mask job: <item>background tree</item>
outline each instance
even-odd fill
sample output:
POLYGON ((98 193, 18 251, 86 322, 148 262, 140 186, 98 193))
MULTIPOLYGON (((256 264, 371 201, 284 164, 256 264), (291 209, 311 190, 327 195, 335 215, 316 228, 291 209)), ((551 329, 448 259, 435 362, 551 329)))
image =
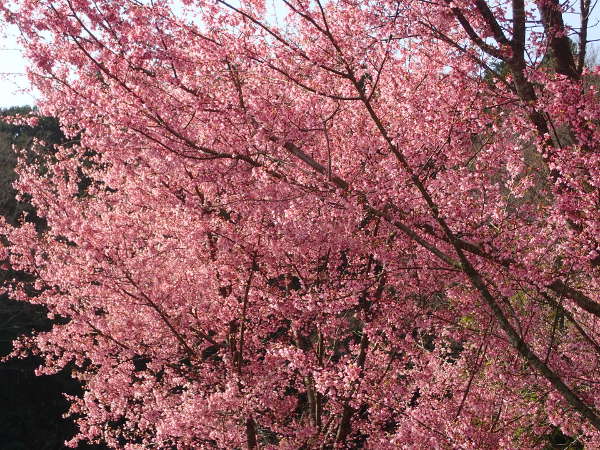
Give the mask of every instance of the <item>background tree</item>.
POLYGON ((41 111, 58 116, 66 136, 80 136, 80 146, 58 147, 51 164, 21 163, 17 188, 29 197, 49 226, 42 231, 29 224, 3 227, 8 244, 4 251, 14 267, 36 276, 32 287, 26 282, 9 287, 16 298, 44 304, 63 324, 20 343, 18 350, 33 349, 45 357, 44 374, 74 363, 87 391, 71 406, 81 428, 77 440, 104 441, 113 447, 324 448, 511 448, 541 446, 549 432, 600 447, 598 382, 599 202, 598 104, 596 88, 585 81, 598 72, 584 68, 590 3, 581 1, 578 53, 573 52, 558 1, 448 2, 284 2, 275 17, 262 2, 188 1, 183 3, 115 1, 19 1, 2 3, 6 18, 20 27, 32 61, 31 76, 43 95, 41 111), (510 74, 493 70, 501 62, 510 74))
MULTIPOLYGON (((0 364, 0 402, 2 406, 0 413, 0 448, 8 450, 29 449, 57 449, 63 447, 63 442, 77 432, 73 422, 63 417, 69 405, 63 394, 81 395, 82 391, 79 383, 69 377, 69 369, 52 376, 36 377, 34 371, 41 362, 40 358, 30 357, 0 364)), ((11 184, 17 178, 14 172, 18 150, 26 155, 35 138, 45 141, 47 146, 42 153, 35 156, 39 160, 52 154, 52 145, 66 143, 56 120, 42 116, 35 126, 21 125, 0 121, 0 214, 12 224, 16 225, 22 220, 31 221, 41 228, 45 226, 30 205, 16 200, 16 193, 11 184)), ((0 298, 0 357, 11 353, 11 342, 20 335, 48 331, 53 323, 46 317, 47 311, 42 305, 13 301, 3 294, 0 298)), ((26 274, 17 272, 5 266, 0 272, 3 282, 7 283, 28 278, 26 274)), ((31 107, 15 107, 0 111, 0 117, 28 116, 33 113, 31 107)), ((28 154, 30 160, 35 155, 28 154)))

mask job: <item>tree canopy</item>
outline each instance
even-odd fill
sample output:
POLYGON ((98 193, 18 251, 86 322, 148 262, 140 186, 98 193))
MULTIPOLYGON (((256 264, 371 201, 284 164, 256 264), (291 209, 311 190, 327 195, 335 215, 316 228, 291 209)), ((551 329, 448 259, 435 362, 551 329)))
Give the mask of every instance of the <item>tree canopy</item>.
MULTIPOLYGON (((82 391, 79 383, 69 377, 70 367, 60 373, 50 376, 36 377, 34 371, 40 363, 40 358, 31 357, 22 359, 6 361, 0 364, 0 448, 8 450, 25 450, 30 449, 49 450, 61 448, 65 440, 69 438, 77 431, 71 419, 63 417, 69 407, 69 402, 64 398, 64 394, 81 395, 82 391)), ((34 111, 29 107, 14 107, 0 110, 0 215, 13 224, 18 224, 25 214, 41 228, 45 225, 28 202, 18 202, 15 197, 16 193, 11 184, 15 179, 14 169, 17 161, 17 151, 27 156, 29 147, 37 139, 43 139, 47 146, 41 154, 38 147, 36 158, 51 155, 53 145, 66 143, 57 122, 54 118, 41 117, 35 126, 12 124, 10 118, 16 115, 29 115, 34 111), (3 117, 9 117, 9 122, 2 122, 3 117)), ((46 317, 47 311, 45 306, 15 301, 4 294, 0 296, 0 358, 11 352, 11 342, 20 335, 48 331, 53 323, 46 317)), ((4 284, 27 278, 28 274, 1 267, 0 276, 4 284)), ((102 447, 79 446, 89 449, 102 447)))
POLYGON ((52 330, 19 340, 14 354, 30 350, 44 357, 40 373, 52 373, 71 363, 86 392, 70 399, 81 432, 71 441, 103 442, 115 448, 537 448, 552 439, 600 448, 600 241, 600 106, 596 84, 599 67, 585 67, 590 0, 567 6, 555 0, 427 1, 284 0, 275 8, 263 1, 0 0, 6 20, 19 26, 31 63, 30 78, 41 93, 40 112, 59 118, 63 133, 75 143, 56 147, 51 159, 22 158, 15 187, 30 200, 47 225, 3 224, 3 260, 34 278, 6 286, 13 298, 46 305, 56 322, 52 330), (567 7, 581 19, 575 29, 564 25, 567 7))

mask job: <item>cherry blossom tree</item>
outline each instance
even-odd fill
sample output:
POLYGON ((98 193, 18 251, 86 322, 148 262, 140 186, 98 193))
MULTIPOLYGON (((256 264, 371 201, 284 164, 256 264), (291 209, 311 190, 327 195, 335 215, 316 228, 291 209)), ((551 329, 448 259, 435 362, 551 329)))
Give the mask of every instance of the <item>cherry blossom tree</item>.
POLYGON ((585 68, 591 1, 583 0, 573 7, 554 0, 326 1, 283 0, 275 6, 263 1, 1 0, 5 20, 19 26, 31 65, 29 77, 42 94, 40 112, 58 117, 65 133, 79 142, 37 162, 22 160, 16 186, 48 224, 43 230, 24 220, 18 226, 4 225, 3 259, 36 279, 6 286, 14 298, 45 305, 57 322, 51 331, 20 339, 13 355, 30 350, 45 357, 40 373, 54 373, 69 363, 85 385, 84 397, 70 399, 81 431, 69 444, 101 441, 118 448, 529 448, 543 446, 545 437, 554 429, 592 448, 600 446, 600 246, 599 68, 585 68), (564 24, 567 11, 580 19, 576 28, 564 24))

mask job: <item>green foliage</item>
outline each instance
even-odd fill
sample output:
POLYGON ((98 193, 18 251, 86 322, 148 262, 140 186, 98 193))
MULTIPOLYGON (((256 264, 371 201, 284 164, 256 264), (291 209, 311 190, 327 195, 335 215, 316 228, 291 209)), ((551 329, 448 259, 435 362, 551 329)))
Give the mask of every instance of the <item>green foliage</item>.
MULTIPOLYGON (((16 125, 8 123, 4 121, 0 121, 0 132, 4 137, 2 144, 4 147, 8 142, 20 148, 27 148, 30 144, 34 137, 50 144, 57 144, 62 143, 66 140, 60 129, 57 119, 52 117, 41 117, 36 127, 32 127, 25 125, 16 125)), ((12 108, 0 109, 0 118, 16 115, 27 115, 36 111, 30 107, 10 107, 12 108)))
POLYGON ((34 210, 26 201, 18 202, 15 197, 15 191, 11 185, 16 177, 14 170, 17 160, 17 151, 23 151, 29 160, 46 158, 52 155, 54 145, 64 143, 66 140, 56 119, 51 117, 41 117, 35 127, 24 125, 16 125, 1 119, 9 116, 20 115, 27 116, 36 110, 30 107, 14 107, 0 110, 0 212, 10 223, 15 224, 26 212, 32 222, 39 222, 34 210), (47 143, 40 151, 32 152, 32 144, 35 139, 47 143))

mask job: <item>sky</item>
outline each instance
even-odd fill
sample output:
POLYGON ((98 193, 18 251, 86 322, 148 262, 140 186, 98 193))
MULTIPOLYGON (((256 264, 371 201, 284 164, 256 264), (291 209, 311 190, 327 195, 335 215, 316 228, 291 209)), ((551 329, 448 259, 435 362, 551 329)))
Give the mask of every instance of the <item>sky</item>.
MULTIPOLYGON (((29 90, 30 86, 25 72, 27 63, 17 42, 15 29, 9 29, 6 36, 0 36, 0 60, 2 63, 0 66, 0 108, 14 106, 35 105, 36 95, 29 90)), ((600 49, 600 5, 592 14, 590 21, 589 41, 599 40, 593 44, 598 52, 600 49)), ((576 16, 567 14, 565 20, 575 26, 578 19, 576 16)))
MULTIPOLYGON (((7 26, 0 23, 1 28, 6 28, 0 31, 0 108, 5 108, 13 106, 34 106, 37 96, 32 90, 26 73, 27 61, 23 54, 23 50, 17 41, 18 29, 14 26, 7 26)), ((182 6, 180 0, 174 0, 173 5, 175 13, 179 13, 182 6)), ((239 0, 230 0, 234 2, 239 0)))
POLYGON ((13 29, 11 35, 4 37, 0 36, 0 61, 2 61, 0 68, 0 107, 31 105, 35 102, 34 94, 21 92, 29 87, 28 79, 25 74, 26 62, 23 56, 22 51, 15 38, 16 33, 13 29))

